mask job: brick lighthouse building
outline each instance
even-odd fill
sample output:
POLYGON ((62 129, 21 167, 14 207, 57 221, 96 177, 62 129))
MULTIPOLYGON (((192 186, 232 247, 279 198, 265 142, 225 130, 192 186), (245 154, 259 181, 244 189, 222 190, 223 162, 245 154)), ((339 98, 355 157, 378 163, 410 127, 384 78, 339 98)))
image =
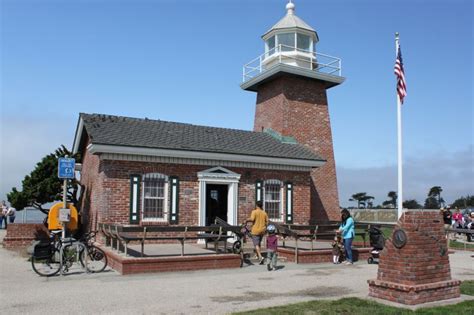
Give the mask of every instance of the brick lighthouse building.
POLYGON ((257 104, 253 131, 203 126, 145 118, 126 117, 96 113, 80 113, 73 144, 73 154, 80 153, 82 194, 81 211, 83 224, 97 230, 98 223, 110 223, 127 226, 170 225, 210 226, 217 217, 235 226, 250 216, 256 201, 262 201, 271 221, 287 224, 305 224, 339 219, 339 207, 335 166, 326 90, 343 82, 340 72, 340 59, 315 52, 318 37, 317 32, 294 14, 294 4, 288 3, 286 16, 264 34, 265 52, 244 67, 242 89, 257 92, 257 104))
POLYGON ((322 167, 311 169, 311 221, 339 220, 339 203, 333 145, 326 90, 342 83, 344 79, 341 75, 341 63, 339 58, 334 57, 316 52, 315 46, 319 40, 317 32, 295 14, 295 5, 290 1, 286 6, 287 14, 261 37, 265 43, 265 52, 244 66, 242 89, 257 93, 254 127, 254 131, 274 131, 284 136, 293 137, 300 143, 311 149, 314 153, 323 158, 326 162, 322 167))

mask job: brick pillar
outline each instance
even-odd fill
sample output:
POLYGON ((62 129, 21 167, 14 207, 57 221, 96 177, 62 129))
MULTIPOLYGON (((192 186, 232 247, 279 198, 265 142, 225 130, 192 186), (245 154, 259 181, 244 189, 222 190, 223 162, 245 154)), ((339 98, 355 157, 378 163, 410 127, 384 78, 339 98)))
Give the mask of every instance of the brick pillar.
POLYGON ((380 255, 378 275, 376 280, 368 280, 370 296, 404 304, 411 305, 460 297, 460 281, 451 279, 450 267, 442 215, 437 211, 426 211, 416 210, 405 212, 399 220, 395 229, 402 229, 406 232, 407 238, 406 245, 399 249, 390 242, 386 241, 386 246, 380 255))
POLYGON ((286 74, 281 74, 278 78, 262 84, 258 88, 256 109, 254 125, 254 131, 261 131, 266 128, 270 128, 285 136, 292 136, 300 143, 306 146, 318 155, 327 161, 324 166, 312 170, 311 175, 312 182, 311 187, 311 221, 339 220, 340 216, 337 183, 332 137, 325 83, 319 80, 286 74))

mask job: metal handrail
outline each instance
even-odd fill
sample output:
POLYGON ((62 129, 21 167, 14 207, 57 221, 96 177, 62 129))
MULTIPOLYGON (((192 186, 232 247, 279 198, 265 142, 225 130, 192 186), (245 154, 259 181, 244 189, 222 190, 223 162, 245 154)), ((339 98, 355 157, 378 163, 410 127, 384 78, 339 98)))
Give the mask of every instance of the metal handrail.
POLYGON ((299 66, 295 66, 331 75, 341 76, 342 72, 341 65, 341 59, 330 55, 310 51, 292 46, 284 45, 280 44, 258 56, 243 66, 243 83, 258 75, 266 70, 265 66, 269 58, 278 59, 279 64, 286 62, 282 61, 282 57, 287 60, 289 59, 302 62, 309 63, 310 67, 308 68, 299 66), (290 52, 300 52, 308 55, 307 57, 295 56, 291 56, 290 52))

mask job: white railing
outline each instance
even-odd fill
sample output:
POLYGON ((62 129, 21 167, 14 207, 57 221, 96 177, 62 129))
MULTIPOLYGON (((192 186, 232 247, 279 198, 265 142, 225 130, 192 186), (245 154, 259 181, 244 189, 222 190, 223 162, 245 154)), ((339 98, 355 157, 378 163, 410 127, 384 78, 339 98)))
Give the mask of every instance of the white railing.
POLYGON ((299 49, 295 47, 283 45, 279 45, 260 55, 243 66, 243 83, 253 78, 277 64, 288 64, 293 66, 323 73, 336 76, 341 76, 341 59, 336 57, 320 53, 312 52, 307 50, 299 49))

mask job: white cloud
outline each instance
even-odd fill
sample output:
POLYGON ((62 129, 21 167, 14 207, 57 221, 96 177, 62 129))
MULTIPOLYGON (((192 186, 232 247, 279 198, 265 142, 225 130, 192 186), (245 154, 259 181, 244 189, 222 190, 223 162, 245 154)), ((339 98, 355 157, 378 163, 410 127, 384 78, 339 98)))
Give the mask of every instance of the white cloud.
MULTIPOLYGON (((403 200, 415 199, 422 205, 429 190, 432 186, 441 186, 443 190, 442 197, 449 203, 462 196, 474 194, 474 165, 473 146, 471 145, 465 150, 453 153, 437 152, 427 155, 405 158, 403 166, 403 200)), ((346 168, 342 166, 337 167, 337 171, 340 202, 342 206, 356 205, 348 200, 353 193, 364 192, 375 197, 375 204, 379 204, 388 199, 387 195, 389 191, 397 191, 397 165, 392 166, 365 168, 346 168)))

